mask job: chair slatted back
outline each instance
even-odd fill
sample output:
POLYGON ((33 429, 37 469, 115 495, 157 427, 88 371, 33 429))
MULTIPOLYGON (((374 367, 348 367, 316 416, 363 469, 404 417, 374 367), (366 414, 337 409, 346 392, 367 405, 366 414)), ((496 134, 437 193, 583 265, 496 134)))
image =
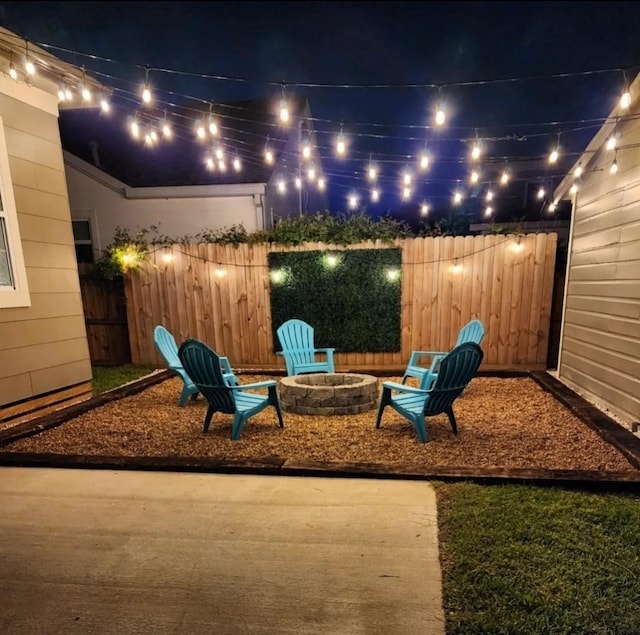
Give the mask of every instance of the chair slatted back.
POLYGON ((164 327, 159 325, 154 328, 154 341, 158 350, 164 359, 168 367, 177 367, 182 365, 178 356, 178 348, 174 336, 164 327))
POLYGON ((482 322, 478 319, 469 321, 459 332, 455 346, 468 342, 473 342, 479 345, 481 344, 485 334, 484 326, 482 322))
POLYGON ((296 365, 313 363, 315 359, 314 354, 314 330, 312 326, 302 320, 292 319, 283 323, 277 330, 277 334, 283 351, 293 359, 296 365))
POLYGON ((225 382, 221 370, 220 357, 209 347, 198 339, 188 339, 183 342, 178 351, 178 356, 184 368, 199 390, 217 411, 230 414, 235 413, 236 409, 234 394, 225 382))
POLYGON ((453 402, 461 393, 476 373, 482 361, 484 354, 479 345, 473 342, 466 342, 456 347, 442 359, 436 381, 425 402, 424 415, 430 416, 442 413, 452 406, 453 402))

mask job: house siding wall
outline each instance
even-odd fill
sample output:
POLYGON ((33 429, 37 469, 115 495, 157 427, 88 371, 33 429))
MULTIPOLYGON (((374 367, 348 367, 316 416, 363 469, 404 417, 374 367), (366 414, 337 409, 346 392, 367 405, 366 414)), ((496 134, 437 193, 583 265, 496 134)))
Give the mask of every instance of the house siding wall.
POLYGON ((193 236, 205 229, 218 229, 242 224, 248 233, 262 228, 262 210, 256 206, 261 203, 258 195, 208 197, 178 198, 126 199, 122 191, 115 191, 67 163, 66 172, 71 212, 73 219, 90 218, 94 251, 97 258, 103 249, 112 242, 116 228, 127 228, 131 233, 157 226, 159 234, 177 238, 187 235, 193 236))
POLYGON ((83 313, 57 117, 0 92, 0 114, 3 119, 11 175, 31 302, 31 307, 0 309, 0 406, 91 380, 92 376, 83 313))
POLYGON ((573 230, 567 281, 566 306, 559 367, 559 377, 590 400, 609 410, 627 423, 640 420, 640 155, 637 150, 640 139, 640 121, 623 121, 619 126, 617 160, 619 171, 615 176, 608 173, 614 154, 602 148, 593 156, 574 203, 573 230))

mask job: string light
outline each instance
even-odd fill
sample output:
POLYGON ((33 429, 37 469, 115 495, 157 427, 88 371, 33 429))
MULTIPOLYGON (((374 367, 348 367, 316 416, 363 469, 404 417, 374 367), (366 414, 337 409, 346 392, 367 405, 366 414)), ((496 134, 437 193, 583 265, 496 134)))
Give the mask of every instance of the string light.
POLYGON ((102 112, 105 113, 109 113, 111 109, 110 103, 109 103, 108 99, 104 96, 100 96, 100 107, 102 112))
POLYGON ((545 188, 542 186, 540 186, 537 193, 537 198, 540 199, 544 198, 545 194, 545 188))
POLYGON ((579 178, 582 175, 583 171, 582 163, 580 161, 573 172, 575 178, 579 178))
POLYGON ((284 124, 288 124, 290 118, 290 114, 285 96, 285 84, 283 81, 282 86, 282 97, 281 95, 279 114, 280 122, 284 124))
POLYGON ((233 161, 233 167, 234 171, 239 172, 241 171, 242 167, 241 161, 237 154, 236 155, 233 161))
POLYGON ((548 160, 550 164, 554 164, 557 163, 559 157, 560 147, 560 133, 558 133, 558 137, 556 146, 551 152, 549 156, 548 160))
POLYGON ((348 204, 350 209, 356 209, 358 205, 358 198, 356 194, 350 194, 348 198, 348 204))
POLYGON ((485 196, 485 200, 488 202, 490 202, 493 200, 494 194, 492 190, 490 189, 488 189, 485 196))
POLYGON ((621 109, 625 110, 630 107, 631 101, 631 97, 627 80, 626 73, 623 69, 623 75, 624 87, 619 103, 621 109))
POLYGON ((476 139, 473 145, 471 152, 471 160, 476 161, 480 158, 481 154, 481 146, 478 138, 477 137, 477 129, 476 132, 476 139))
POLYGON ((92 99, 92 95, 90 89, 86 86, 85 81, 85 70, 83 66, 82 73, 82 78, 79 85, 79 91, 84 102, 90 102, 92 99))
POLYGON ((277 188, 279 193, 282 194, 286 193, 286 184, 284 180, 279 180, 277 184, 277 188))
POLYGON ((508 171, 504 170, 501 175, 500 180, 500 184, 504 186, 508 184, 510 179, 510 175, 508 171))
POLYGON ((303 159, 307 160, 311 158, 311 147, 308 139, 303 140, 302 151, 302 155, 303 159))
POLYGON ((492 215, 493 211, 493 207, 491 206, 486 206, 485 211, 485 215, 486 217, 490 217, 492 215))
POLYGON ((310 166, 307 171, 307 176, 308 180, 312 182, 315 181, 316 177, 316 170, 314 166, 310 166))
POLYGON ((326 181, 324 177, 319 177, 318 180, 318 187, 319 191, 324 191, 326 187, 326 181))
POLYGON ((371 192, 371 201, 375 203, 379 201, 380 197, 380 191, 377 189, 373 189, 371 192))
POLYGON ((404 187, 402 193, 402 199, 405 200, 405 201, 410 199, 411 197, 411 192, 412 194, 411 188, 407 187, 404 187))
POLYGON ((617 157, 615 155, 609 171, 612 175, 616 174, 618 170, 617 157))
POLYGON ((378 171, 376 167, 370 161, 367 174, 369 181, 374 182, 375 182, 378 176, 378 171))
POLYGON ((429 212, 430 209, 428 204, 424 202, 421 204, 420 211, 421 215, 423 216, 427 216, 429 212))
POLYGON ((574 182, 571 187, 570 189, 570 193, 572 194, 576 194, 577 193, 579 189, 578 184, 574 182))
POLYGON ((462 199, 462 193, 458 191, 457 190, 454 194, 453 199, 453 203, 456 204, 456 205, 461 203, 462 199))
POLYGON ((341 128, 336 144, 336 150, 337 154, 341 157, 345 155, 346 149, 346 144, 343 132, 342 125, 341 123, 341 128))
POLYGON ((556 210, 557 206, 557 204, 554 200, 553 202, 549 203, 548 208, 547 208, 550 213, 552 213, 556 210))
POLYGON ((438 88, 438 101, 436 109, 434 121, 436 126, 442 127, 446 122, 446 115, 445 102, 441 98, 441 90, 442 89, 438 88))
MULTIPOLYGON (((155 144, 157 140, 157 135, 161 132, 163 136, 167 136, 164 131, 164 127, 161 123, 158 127, 158 133, 155 132, 155 130, 145 130, 145 134, 143 136, 144 140, 150 139, 155 144)), ((446 118, 446 113, 445 102, 441 99, 439 99, 438 104, 438 111, 441 111, 440 121, 439 125, 444 125, 446 118)), ((419 164, 420 169, 426 169, 429 165, 430 161, 426 151, 420 156, 418 166, 419 164)), ((472 150, 472 159, 477 160, 480 155, 476 151, 476 144, 478 147, 478 151, 480 151, 480 142, 478 138, 478 131, 476 128, 476 141, 472 150)), ((505 185, 508 183, 510 176, 505 172, 499 181, 501 185, 505 185)), ((372 169, 373 175, 372 178, 371 169, 368 173, 368 178, 371 180, 376 180, 378 176, 376 167, 372 169)), ((274 162, 275 158, 270 150, 269 152, 271 157, 267 156, 267 150, 265 153, 265 158, 269 163, 274 162)), ((103 104, 101 97, 99 101, 100 106, 106 111, 108 110, 108 103, 105 99, 106 108, 103 104)), ((145 81, 145 86, 148 86, 148 81, 149 69, 148 66, 146 70, 145 81)), ((206 135, 206 128, 203 133, 197 132, 198 138, 204 139, 206 135)), ((472 84, 481 83, 488 83, 483 81, 476 82, 469 82, 461 83, 460 85, 472 84)), ((282 95, 283 101, 285 98, 285 85, 286 84, 282 83, 282 95)), ((132 135, 139 136, 139 130, 136 132, 134 132, 136 124, 132 126, 132 135)), ((480 177, 479 173, 477 177, 472 177, 472 182, 478 182, 480 177)), ((26 55, 25 57, 29 58, 28 43, 26 41, 26 55)), ((440 98, 441 87, 435 86, 430 86, 433 88, 438 88, 438 95, 440 98)), ((60 90, 58 95, 61 102, 62 100, 63 92, 64 91, 60 90)), ((577 167, 574 174, 577 178, 580 174, 577 167)), ((626 82, 626 76, 625 78, 625 92, 628 92, 628 85, 626 82)), ((615 146, 611 147, 611 142, 608 142, 607 146, 610 149, 615 149, 615 146)), ((336 145, 336 151, 340 154, 342 154, 337 144, 336 145)), ((556 149, 556 153, 559 149, 559 141, 560 133, 558 133, 558 148, 556 149)), ((486 195, 488 203, 491 199, 489 197, 489 191, 486 195)), ((528 78, 515 78, 519 81, 523 81, 528 78)), ((383 159, 381 160, 385 162, 389 162, 393 160, 392 158, 387 160, 383 159)), ((540 135, 530 135, 533 136, 540 136, 544 134, 550 134, 548 133, 540 133, 540 135)), ((553 152, 549 157, 549 160, 552 161, 553 152)), ((65 93, 64 100, 67 100, 67 96, 65 93)), ((515 139, 518 136, 516 135, 511 136, 515 139)), ((521 139, 517 140, 524 140, 524 134, 521 139)), ((342 135, 342 124, 341 126, 341 137, 342 135)), ((343 149, 346 150, 346 143, 343 149)), ((154 71, 163 69, 155 69, 154 67, 154 71)), ((534 125, 532 124, 522 124, 525 125, 534 125)), ((83 78, 84 76, 84 68, 83 70, 83 78)), ((83 98, 87 100, 85 95, 83 98)), ((143 97, 143 101, 147 101, 143 97)), ((491 197, 493 197, 493 193, 491 193, 491 197)), ((462 195, 460 193, 460 201, 462 195)), ((150 146, 154 144, 149 143, 150 146)), ((217 78, 220 79, 226 79, 224 78, 217 78)), ((145 121, 143 118, 143 124, 145 121)), ((543 123, 538 125, 544 125, 543 123)), ((449 84, 452 85, 457 85, 455 84, 449 84)), ((362 135, 365 136, 370 136, 368 135, 362 135)), ((557 156, 555 160, 557 161, 557 156)), ((211 133, 211 130, 208 131, 211 133)), ((121 91, 124 93, 125 91, 121 91)), ((582 169, 580 166, 580 170, 582 169)))
POLYGON ((269 139, 267 139, 265 146, 264 155, 266 163, 270 165, 274 163, 274 155, 269 145, 269 139))
POLYGON ((9 76, 15 81, 17 81, 18 77, 17 69, 16 68, 13 61, 13 51, 11 51, 10 63, 9 68, 9 76))
POLYGON ((407 171, 403 175, 402 182, 403 180, 403 185, 408 186, 410 185, 412 181, 412 177, 411 173, 407 171))
POLYGON ((300 190, 302 187, 302 180, 299 175, 298 177, 297 175, 294 182, 296 189, 300 190))
POLYGON ((145 73, 145 82, 143 86, 142 93, 142 100, 144 104, 149 105, 152 101, 152 97, 151 88, 149 82, 149 67, 147 66, 145 73))
POLYGON ((173 135, 173 132, 171 124, 167 117, 167 114, 165 110, 161 126, 162 132, 165 139, 171 139, 173 135))
POLYGON ((470 181, 473 185, 474 184, 478 183, 480 176, 478 171, 477 170, 473 170, 470 176, 470 181))
POLYGON ((35 65, 30 58, 28 49, 29 43, 28 41, 25 41, 25 70, 27 75, 31 76, 35 75, 36 71, 35 65))

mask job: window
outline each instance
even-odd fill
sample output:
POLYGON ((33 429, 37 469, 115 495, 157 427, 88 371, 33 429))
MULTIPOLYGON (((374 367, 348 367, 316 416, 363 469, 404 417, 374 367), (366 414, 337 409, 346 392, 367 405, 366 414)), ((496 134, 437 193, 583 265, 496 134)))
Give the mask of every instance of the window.
POLYGON ((21 307, 31 306, 28 288, 20 237, 12 183, 9 167, 9 162, 2 118, 0 118, 0 308, 21 307))
POLYGON ((72 223, 77 262, 80 263, 94 263, 94 258, 93 245, 91 235, 91 228, 89 219, 82 219, 80 220, 73 220, 72 223))

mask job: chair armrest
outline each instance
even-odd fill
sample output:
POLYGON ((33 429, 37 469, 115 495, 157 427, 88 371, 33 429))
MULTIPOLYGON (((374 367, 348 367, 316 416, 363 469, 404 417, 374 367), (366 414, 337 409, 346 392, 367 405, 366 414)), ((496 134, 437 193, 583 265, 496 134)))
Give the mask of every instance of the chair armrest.
POLYGON ((412 351, 409 362, 409 365, 416 365, 417 359, 422 356, 442 357, 446 356, 449 352, 437 351, 412 351))
POLYGON ((278 385, 276 384, 278 383, 274 380, 267 380, 265 381, 247 384, 243 384, 236 386, 230 386, 229 388, 233 390, 242 390, 247 389, 266 388, 278 385))
POLYGON ((317 348, 313 350, 315 351, 314 352, 326 353, 327 354, 335 352, 335 348, 317 348))
POLYGON ((382 386, 387 389, 396 391, 401 392, 419 394, 427 394, 429 391, 421 389, 394 382, 383 382, 382 386))

